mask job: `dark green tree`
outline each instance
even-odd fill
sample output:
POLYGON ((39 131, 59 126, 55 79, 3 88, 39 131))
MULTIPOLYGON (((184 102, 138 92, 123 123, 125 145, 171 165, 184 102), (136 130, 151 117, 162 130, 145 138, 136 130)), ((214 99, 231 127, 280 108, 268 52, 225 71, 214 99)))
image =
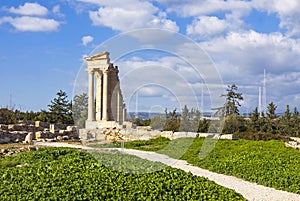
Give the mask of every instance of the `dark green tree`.
POLYGON ((256 107, 254 111, 251 113, 247 125, 248 125, 248 130, 253 133, 257 133, 257 132, 261 131, 260 118, 261 118, 259 112, 258 113, 258 108, 256 107))
POLYGON ((86 93, 83 93, 79 95, 75 95, 73 99, 72 111, 73 113, 73 118, 75 125, 79 127, 80 128, 84 128, 85 126, 85 121, 87 120, 88 108, 88 97, 86 93))
POLYGON ((209 131, 210 121, 205 118, 203 120, 199 120, 199 123, 197 132, 202 133, 207 133, 209 131))
POLYGON ((16 117, 14 111, 11 110, 7 108, 0 108, 0 124, 13 124, 17 122, 16 117))
POLYGON ((246 131, 245 121, 243 117, 237 114, 234 114, 230 115, 225 118, 225 122, 222 133, 228 134, 229 132, 230 134, 244 132, 246 131))
POLYGON ((266 124, 267 129, 266 130, 266 131, 271 134, 276 134, 278 131, 278 115, 276 113, 277 106, 272 102, 268 105, 267 109, 266 124))
POLYGON ((27 111, 24 113, 23 121, 24 119, 25 122, 30 121, 35 121, 37 119, 38 113, 38 112, 29 111, 31 112, 27 111))
POLYGON ((191 128, 190 119, 189 109, 188 108, 186 104, 182 110, 180 124, 180 131, 190 131, 191 128))
POLYGON ((179 131, 180 125, 180 119, 176 111, 176 109, 175 109, 171 112, 168 113, 167 108, 165 111, 166 122, 164 126, 164 130, 167 131, 171 131, 175 132, 179 131))
POLYGON ((155 116, 157 117, 153 117, 151 120, 150 126, 154 129, 157 130, 163 130, 165 126, 166 122, 166 117, 164 116, 165 117, 159 116, 155 116))
POLYGON ((291 116, 291 122, 293 126, 293 130, 292 135, 298 137, 300 136, 300 119, 299 110, 298 112, 297 107, 295 107, 292 115, 291 116))
POLYGON ((51 118, 50 121, 51 123, 66 124, 73 124, 72 111, 72 102, 68 100, 68 98, 67 93, 61 90, 58 93, 57 91, 56 97, 50 102, 52 103, 48 105, 50 117, 51 118))
POLYGON ((292 135, 292 134, 294 131, 294 126, 291 121, 292 115, 289 108, 289 105, 286 106, 286 110, 285 112, 281 117, 279 121, 279 133, 283 135, 292 135))
POLYGON ((223 106, 218 108, 214 108, 217 110, 217 114, 219 114, 222 116, 226 116, 234 114, 239 114, 239 109, 237 108, 241 106, 241 105, 239 101, 243 100, 243 98, 242 93, 237 93, 238 87, 234 84, 231 85, 228 85, 226 90, 227 92, 226 94, 222 94, 221 97, 226 97, 226 100, 223 106))

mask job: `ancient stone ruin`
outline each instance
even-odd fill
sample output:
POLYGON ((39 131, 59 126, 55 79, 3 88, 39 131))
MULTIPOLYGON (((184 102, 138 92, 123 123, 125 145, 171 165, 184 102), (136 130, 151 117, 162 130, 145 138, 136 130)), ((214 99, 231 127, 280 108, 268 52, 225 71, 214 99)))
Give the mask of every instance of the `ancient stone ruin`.
POLYGON ((123 96, 121 91, 119 78, 118 75, 119 71, 117 66, 115 66, 110 62, 109 53, 107 52, 103 52, 89 57, 84 58, 87 63, 88 68, 87 66, 86 70, 89 76, 88 83, 88 119, 86 120, 85 129, 80 129, 80 137, 83 139, 88 139, 93 138, 97 140, 101 140, 105 138, 104 135, 104 131, 107 129, 122 129, 131 127, 131 123, 126 121, 126 115, 127 111, 123 100, 123 96))
POLYGON ((38 121, 34 122, 29 122, 21 124, 12 124, 8 125, 0 124, 0 144, 19 142, 30 144, 35 140, 38 141, 50 141, 73 140, 79 140, 78 130, 76 126, 68 126, 57 124, 50 124, 38 121))
POLYGON ((90 57, 85 57, 88 67, 86 70, 89 75, 89 89, 88 96, 89 100, 88 105, 88 118, 86 122, 86 128, 107 127, 120 127, 126 119, 126 110, 121 90, 120 85, 118 74, 119 72, 118 67, 113 65, 110 61, 108 52, 104 52, 90 57), (94 80, 96 77, 96 86, 95 88, 94 80), (95 101, 96 99, 96 105, 94 101, 95 101))

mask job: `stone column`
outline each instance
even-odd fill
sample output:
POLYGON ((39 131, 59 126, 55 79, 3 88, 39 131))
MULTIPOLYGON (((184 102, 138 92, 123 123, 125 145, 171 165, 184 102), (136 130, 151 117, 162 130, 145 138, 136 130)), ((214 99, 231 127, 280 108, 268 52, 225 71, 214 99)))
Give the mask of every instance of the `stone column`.
POLYGON ((87 71, 89 75, 89 79, 88 94, 88 119, 86 120, 91 121, 95 121, 95 114, 94 97, 94 70, 91 68, 87 68, 86 71, 87 71))
POLYGON ((121 101, 121 96, 119 86, 118 84, 117 89, 117 105, 116 103, 117 111, 116 113, 117 117, 116 119, 118 123, 121 123, 120 120, 121 122, 120 115, 121 103, 120 105, 121 101))
POLYGON ((98 121, 102 119, 102 73, 99 69, 96 73, 97 80, 96 93, 96 120, 98 121))
POLYGON ((106 69, 103 73, 103 102, 102 107, 103 111, 102 120, 108 120, 108 110, 107 106, 108 100, 108 72, 106 69))
POLYGON ((127 114, 127 110, 124 105, 123 110, 123 118, 122 116, 123 121, 121 122, 125 122, 127 117, 125 116, 127 116, 126 112, 127 114))

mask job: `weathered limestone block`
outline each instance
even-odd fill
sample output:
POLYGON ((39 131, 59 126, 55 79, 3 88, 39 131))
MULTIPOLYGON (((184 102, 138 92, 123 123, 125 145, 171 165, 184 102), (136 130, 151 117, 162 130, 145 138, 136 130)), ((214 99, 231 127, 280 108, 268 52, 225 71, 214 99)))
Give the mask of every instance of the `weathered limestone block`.
POLYGON ((51 133, 55 133, 56 128, 55 125, 56 124, 50 124, 49 129, 49 130, 51 133))
POLYGON ((40 121, 35 121, 35 127, 41 127, 45 128, 49 127, 49 123, 44 122, 40 121))
POLYGON ((161 133, 161 137, 170 138, 168 139, 173 139, 174 138, 174 134, 173 131, 164 131, 162 132, 161 133))
POLYGON ((77 126, 67 126, 66 130, 68 131, 77 132, 78 129, 77 126))
POLYGON ((25 138, 24 143, 28 143, 31 144, 33 139, 33 133, 31 132, 27 134, 25 138))
POLYGON ((68 135, 64 135, 63 137, 62 135, 62 140, 69 140, 69 136, 68 135))
POLYGON ((221 139, 225 139, 232 140, 233 139, 233 135, 231 134, 223 134, 225 135, 221 135, 220 138, 221 139))
POLYGON ((35 133, 35 136, 36 140, 40 140, 42 137, 42 133, 43 132, 39 131, 35 133))

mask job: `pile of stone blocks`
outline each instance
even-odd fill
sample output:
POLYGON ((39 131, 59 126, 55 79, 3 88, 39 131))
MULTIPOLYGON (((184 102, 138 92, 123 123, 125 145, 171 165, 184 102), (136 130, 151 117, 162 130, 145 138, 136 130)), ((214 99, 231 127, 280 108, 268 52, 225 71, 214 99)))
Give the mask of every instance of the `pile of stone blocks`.
POLYGON ((70 139, 77 140, 79 139, 79 135, 78 130, 76 126, 67 126, 65 130, 59 128, 63 126, 61 125, 51 125, 51 126, 48 124, 43 122, 37 121, 34 125, 32 124, 14 124, 6 125, 0 124, 0 144, 11 143, 17 142, 32 143, 34 139, 35 140, 54 141, 66 140, 70 139), (51 129, 51 127, 53 128, 55 129, 51 129))

